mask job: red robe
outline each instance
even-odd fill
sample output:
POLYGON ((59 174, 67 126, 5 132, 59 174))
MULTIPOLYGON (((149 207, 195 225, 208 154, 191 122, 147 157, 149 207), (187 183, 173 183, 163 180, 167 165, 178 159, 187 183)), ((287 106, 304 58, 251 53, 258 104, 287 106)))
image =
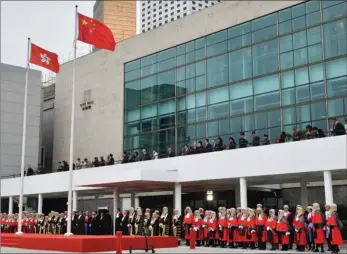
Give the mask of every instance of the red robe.
POLYGON ((236 216, 232 216, 228 218, 229 236, 229 242, 239 242, 238 227, 238 220, 236 216))
POLYGON ((265 243, 267 240, 267 232, 266 227, 265 225, 267 220, 267 216, 265 215, 258 215, 255 220, 256 230, 257 237, 257 241, 259 241, 265 243))
POLYGON ((331 244, 333 245, 337 245, 341 247, 343 247, 343 240, 341 234, 341 232, 338 226, 337 221, 338 216, 336 212, 333 212, 331 216, 328 218, 327 223, 327 224, 330 228, 331 240, 331 244))
POLYGON ((212 218, 208 221, 209 237, 210 239, 214 239, 218 238, 216 237, 216 233, 218 228, 218 224, 216 219, 212 219, 212 218))
POLYGON ((295 229, 295 243, 298 245, 302 246, 306 246, 307 244, 306 232, 305 227, 305 223, 304 216, 302 213, 298 218, 298 216, 294 218, 293 223, 293 225, 295 229))
POLYGON ((280 245, 289 244, 289 235, 286 235, 286 233, 290 231, 289 223, 288 222, 284 216, 281 220, 277 221, 276 229, 278 233, 279 241, 280 245))
POLYGON ((196 238, 194 239, 199 240, 204 240, 204 238, 202 226, 202 220, 200 216, 198 217, 194 217, 192 223, 191 234, 196 233, 196 238))
POLYGON ((183 223, 185 232, 185 239, 188 240, 190 239, 190 230, 192 222, 194 218, 193 215, 189 214, 186 214, 184 217, 183 223))
POLYGON ((238 229, 238 232, 239 242, 247 242, 246 236, 248 224, 247 226, 247 218, 241 216, 238 220, 238 225, 243 227, 243 229, 238 229))
POLYGON ((312 222, 314 227, 313 229, 314 233, 316 236, 314 239, 315 244, 324 244, 325 242, 325 237, 323 227, 324 229, 324 217, 322 213, 319 210, 312 214, 312 222))
POLYGON ((202 223, 203 238, 206 239, 208 238, 209 232, 209 228, 208 223, 209 225, 209 219, 206 217, 202 220, 201 225, 202 223))
POLYGON ((221 216, 218 220, 218 239, 221 241, 227 242, 228 240, 228 233, 227 220, 228 220, 226 216, 221 216))
POLYGON ((255 216, 254 216, 247 218, 246 223, 247 228, 246 235, 246 241, 249 242, 256 242, 257 240, 256 229, 255 220, 255 216), (255 232, 252 232, 253 231, 255 232))
POLYGON ((277 244, 278 242, 278 236, 276 232, 277 220, 277 218, 276 217, 272 218, 269 217, 265 223, 266 231, 268 226, 271 230, 267 231, 267 236, 267 242, 269 242, 273 244, 277 244))

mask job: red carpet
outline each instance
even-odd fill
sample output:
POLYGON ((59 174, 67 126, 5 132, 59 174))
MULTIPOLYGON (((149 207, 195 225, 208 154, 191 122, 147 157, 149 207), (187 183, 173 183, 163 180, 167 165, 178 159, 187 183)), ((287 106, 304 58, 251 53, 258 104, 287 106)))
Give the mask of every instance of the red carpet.
MULTIPOLYGON (((117 241, 117 236, 80 236, 76 235, 69 237, 65 237, 61 235, 25 234, 19 236, 12 234, 1 234, 1 246, 26 249, 58 251, 71 252, 93 252, 116 251, 117 241)), ((170 248, 178 246, 178 242, 176 237, 169 237, 156 236, 148 238, 148 244, 149 248, 170 248)), ((123 236, 121 239, 121 250, 138 249, 145 249, 145 238, 142 236, 123 236)))

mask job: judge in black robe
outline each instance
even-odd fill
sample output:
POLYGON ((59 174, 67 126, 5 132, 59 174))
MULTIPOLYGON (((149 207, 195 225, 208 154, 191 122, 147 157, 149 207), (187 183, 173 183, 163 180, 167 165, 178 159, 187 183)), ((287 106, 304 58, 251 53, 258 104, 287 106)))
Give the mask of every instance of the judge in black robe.
POLYGON ((122 230, 121 225, 122 220, 123 216, 123 215, 120 210, 121 209, 117 208, 115 216, 115 232, 120 231, 122 230))
POLYGON ((123 211, 123 216, 120 223, 121 229, 123 235, 129 235, 128 224, 129 217, 128 215, 128 211, 126 210, 123 211))
POLYGON ((90 217, 88 221, 89 233, 91 235, 98 235, 99 233, 98 228, 99 230, 99 218, 96 214, 96 212, 92 212, 92 216, 90 217))
POLYGON ((85 216, 84 216, 82 211, 80 211, 76 221, 75 224, 76 222, 76 234, 79 235, 84 235, 85 233, 85 216))

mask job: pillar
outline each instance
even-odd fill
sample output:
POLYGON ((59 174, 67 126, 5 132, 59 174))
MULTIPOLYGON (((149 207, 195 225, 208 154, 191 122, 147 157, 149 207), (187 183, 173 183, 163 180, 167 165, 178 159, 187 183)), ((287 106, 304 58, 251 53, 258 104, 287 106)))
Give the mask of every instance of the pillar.
POLYGON ((245 178, 241 177, 240 180, 240 202, 241 208, 248 208, 247 199, 247 183, 245 178))
POLYGON ((307 186, 307 182, 303 180, 302 179, 300 186, 300 198, 301 204, 304 210, 305 210, 308 205, 308 197, 307 186))
POLYGON ((237 207, 241 207, 240 196, 240 185, 236 185, 234 192, 235 190, 235 206, 237 207))
POLYGON ((136 206, 135 202, 136 204, 135 199, 135 194, 133 191, 131 194, 131 202, 130 200, 131 204, 131 208, 132 207, 136 209, 135 204, 136 206))
POLYGON ((333 193, 332 180, 331 171, 324 171, 324 180, 325 198, 325 203, 331 205, 329 204, 333 204, 333 193))
POLYGON ((42 214, 43 201, 43 197, 42 194, 38 194, 38 199, 37 212, 38 214, 42 214))
POLYGON ((8 214, 13 214, 13 198, 11 195, 9 198, 9 203, 8 214))
POLYGON ((140 207, 140 202, 139 197, 135 197, 135 209, 139 207, 140 207))
POLYGON ((181 214, 182 204, 182 193, 181 184, 179 183, 175 183, 174 190, 174 209, 176 209, 180 212, 178 213, 181 214))
POLYGON ((73 201, 72 206, 72 211, 77 211, 77 191, 73 191, 73 199, 72 203, 73 201))
POLYGON ((112 225, 113 231, 113 235, 115 235, 115 229, 116 215, 117 209, 119 206, 119 194, 118 189, 116 186, 113 190, 113 217, 112 215, 113 221, 113 227, 112 225))

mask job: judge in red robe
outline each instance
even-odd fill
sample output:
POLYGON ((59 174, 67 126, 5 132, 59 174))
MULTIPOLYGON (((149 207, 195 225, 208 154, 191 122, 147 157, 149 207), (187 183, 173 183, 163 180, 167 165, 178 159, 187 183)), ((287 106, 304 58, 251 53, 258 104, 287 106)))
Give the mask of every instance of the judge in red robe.
POLYGON ((186 207, 184 213, 183 223, 184 233, 184 238, 186 241, 186 245, 189 246, 190 236, 190 230, 192 226, 193 218, 194 217, 192 213, 192 211, 190 207, 186 207))
POLYGON ((298 251, 303 252, 305 251, 305 248, 307 244, 307 238, 305 226, 305 220, 302 207, 297 207, 296 212, 296 216, 293 221, 293 223, 295 234, 295 243, 297 246, 298 251))
POLYGON ((203 239, 202 221, 201 216, 201 212, 198 210, 197 209, 194 213, 194 217, 192 221, 192 226, 190 232, 190 241, 192 238, 191 234, 195 234, 196 238, 195 236, 196 242, 196 246, 201 246, 201 242, 203 239))
POLYGON ((316 245, 314 252, 319 252, 318 248, 321 247, 321 250, 323 253, 324 249, 325 237, 324 230, 325 224, 324 220, 324 216, 321 211, 318 203, 314 203, 313 206, 312 221, 313 225, 314 241, 316 245))
POLYGON ((201 231, 202 229, 203 240, 205 243, 205 245, 208 245, 209 237, 209 230, 208 223, 211 216, 211 211, 206 210, 204 214, 204 216, 202 220, 202 224, 201 231))
POLYGON ((278 248, 278 236, 276 230, 277 223, 277 219, 275 215, 275 211, 276 210, 272 209, 269 211, 269 215, 265 224, 265 225, 267 232, 267 236, 266 238, 267 242, 271 243, 272 247, 270 250, 277 250, 278 248))
POLYGON ((220 210, 220 216, 218 219, 218 231, 219 245, 223 248, 225 248, 228 241, 228 232, 227 221, 228 219, 226 215, 226 209, 225 207, 221 207, 220 210))
POLYGON ((244 250, 245 249, 247 248, 247 241, 246 237, 247 225, 248 211, 245 207, 245 209, 242 209, 241 212, 242 214, 238 221, 238 236, 240 240, 240 244, 244 250))
POLYGON ((216 217, 216 213, 213 211, 211 211, 211 216, 208 221, 209 237, 208 244, 206 245, 216 247, 217 245, 217 240, 218 240, 216 235, 218 227, 218 225, 216 217))
POLYGON ((248 209, 248 216, 246 226, 247 227, 246 234, 246 240, 249 244, 249 246, 251 249, 255 249, 255 243, 257 240, 256 230, 255 219, 255 213, 253 209, 248 209))
POLYGON ((284 214, 284 210, 279 210, 278 220, 277 222, 276 229, 278 233, 279 243, 280 244, 282 245, 282 251, 287 251, 289 247, 290 241, 290 237, 289 237, 291 229, 291 227, 284 214))
POLYGON ((337 210, 337 206, 336 204, 332 204, 331 206, 330 204, 330 214, 331 214, 327 221, 327 225, 330 229, 330 234, 329 236, 333 253, 339 253, 339 247, 343 247, 343 240, 341 234, 341 223, 339 219, 338 218, 337 210))
POLYGON ((257 239, 259 250, 266 250, 266 245, 267 231, 265 225, 267 218, 266 214, 264 213, 261 207, 258 207, 256 210, 256 217, 255 221, 256 229, 257 239))
POLYGON ((230 211, 230 215, 228 219, 228 225, 229 247, 232 248, 237 248, 237 243, 239 242, 238 233, 238 219, 236 214, 236 210, 235 208, 231 208, 230 211))

